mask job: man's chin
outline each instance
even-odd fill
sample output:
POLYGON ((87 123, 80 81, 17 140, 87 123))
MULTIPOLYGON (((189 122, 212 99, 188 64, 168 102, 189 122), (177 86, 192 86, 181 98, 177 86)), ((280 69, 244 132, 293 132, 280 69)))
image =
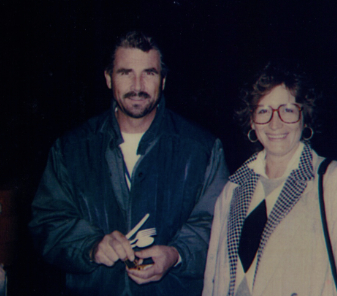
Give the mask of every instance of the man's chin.
POLYGON ((136 103, 126 106, 124 106, 124 113, 130 117, 135 118, 142 118, 150 114, 155 111, 158 105, 158 102, 155 102, 154 104, 150 102, 147 103, 149 104, 137 104, 137 102, 134 102, 136 103))
POLYGON ((125 110, 125 114, 132 118, 139 119, 144 117, 151 113, 155 109, 153 108, 149 109, 145 109, 143 110, 137 109, 129 110, 125 110))

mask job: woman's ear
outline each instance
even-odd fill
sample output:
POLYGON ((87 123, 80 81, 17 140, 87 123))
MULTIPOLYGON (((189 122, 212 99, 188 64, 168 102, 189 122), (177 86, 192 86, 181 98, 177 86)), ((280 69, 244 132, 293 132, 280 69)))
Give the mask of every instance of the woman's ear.
POLYGON ((255 130, 255 125, 253 121, 252 120, 250 124, 251 128, 251 129, 255 130))

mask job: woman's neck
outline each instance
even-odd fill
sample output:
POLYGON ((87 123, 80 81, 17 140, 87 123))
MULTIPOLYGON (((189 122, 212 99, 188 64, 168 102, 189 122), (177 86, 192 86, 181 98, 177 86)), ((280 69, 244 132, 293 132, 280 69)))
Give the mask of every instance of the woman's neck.
POLYGON ((294 149, 292 152, 286 155, 281 156, 275 155, 266 155, 266 161, 265 172, 269 179, 274 179, 282 177, 283 175, 287 169, 290 161, 297 150, 298 149, 294 149))
POLYGON ((288 162, 280 162, 272 160, 268 161, 266 161, 266 165, 265 169, 266 175, 267 175, 269 179, 274 179, 282 177, 287 168, 288 162))

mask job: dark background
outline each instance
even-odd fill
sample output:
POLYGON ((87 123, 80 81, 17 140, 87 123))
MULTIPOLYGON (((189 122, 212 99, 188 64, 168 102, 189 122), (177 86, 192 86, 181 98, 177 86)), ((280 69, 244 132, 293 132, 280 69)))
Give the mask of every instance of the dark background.
POLYGON ((297 1, 211 0, 151 0, 145 1, 57 0, 15 1, 1 1, 0 12, 2 36, 0 66, 1 70, 0 157, 0 184, 2 189, 15 189, 20 199, 20 250, 17 259, 9 269, 13 279, 10 289, 12 295, 59 295, 61 291, 57 284, 63 277, 56 271, 43 263, 33 250, 26 226, 30 218, 30 204, 43 169, 49 148, 55 139, 66 131, 107 109, 110 103, 110 94, 105 85, 103 74, 106 52, 119 34, 134 29, 143 30, 153 36, 163 51, 164 59, 170 70, 167 80, 165 94, 168 107, 208 129, 222 139, 231 173, 251 154, 248 143, 233 120, 233 113, 238 104, 239 89, 270 57, 287 57, 299 59, 312 75, 315 87, 324 94, 318 105, 322 126, 321 133, 317 131, 311 145, 322 155, 336 157, 336 134, 337 32, 336 9, 334 1, 316 0, 297 1))

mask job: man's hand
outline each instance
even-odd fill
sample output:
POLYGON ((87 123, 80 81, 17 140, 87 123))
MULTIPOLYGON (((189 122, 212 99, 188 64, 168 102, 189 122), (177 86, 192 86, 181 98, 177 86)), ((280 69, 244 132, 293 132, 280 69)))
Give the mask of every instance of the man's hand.
POLYGON ((92 251, 91 258, 92 256, 93 261, 99 264, 103 264, 107 266, 113 266, 119 259, 123 260, 128 259, 132 261, 136 258, 133 250, 128 240, 122 233, 118 231, 113 232, 104 236, 102 240, 92 251))
POLYGON ((127 270, 129 277, 139 284, 143 284, 155 281, 159 281, 168 271, 173 265, 175 265, 179 258, 179 254, 177 250, 173 247, 167 246, 159 246, 157 245, 141 251, 134 254, 141 259, 149 258, 151 257, 154 263, 152 266, 144 270, 128 269, 127 270))

